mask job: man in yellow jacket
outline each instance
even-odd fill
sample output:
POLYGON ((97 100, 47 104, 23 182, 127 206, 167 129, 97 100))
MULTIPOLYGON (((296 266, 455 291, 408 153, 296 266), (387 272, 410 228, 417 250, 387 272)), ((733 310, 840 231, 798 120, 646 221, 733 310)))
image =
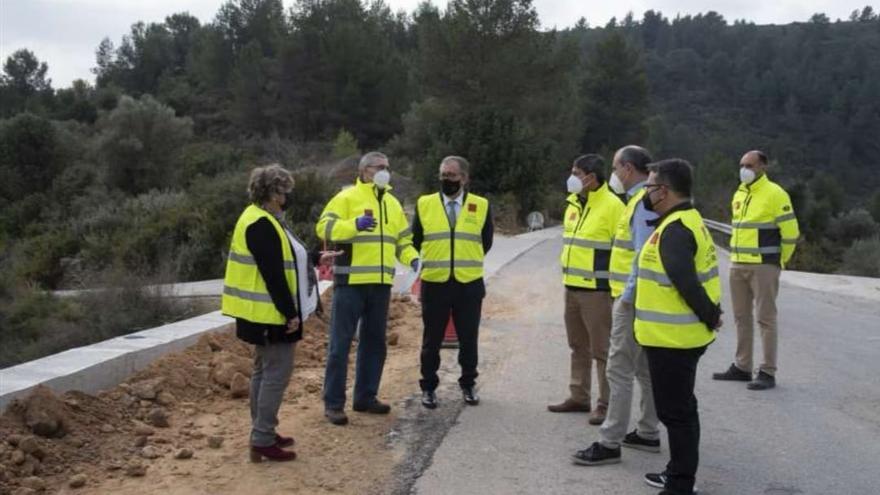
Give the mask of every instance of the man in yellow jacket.
POLYGON ((778 292, 780 272, 792 257, 799 235, 798 224, 789 195, 767 177, 768 158, 762 151, 749 151, 740 160, 740 185, 734 195, 731 206, 733 231, 730 242, 731 264, 729 279, 735 322, 737 329, 737 347, 735 360, 725 372, 712 374, 714 379, 749 382, 747 388, 754 390, 763 390, 775 387, 775 377, 777 369, 777 346, 778 336, 776 300, 778 292), (756 375, 752 378, 754 321, 753 308, 756 312, 761 334, 764 357, 756 375))
POLYGON ((715 245, 700 215, 691 202, 692 173, 690 163, 680 159, 669 159, 652 164, 643 199, 644 206, 658 214, 654 232, 639 251, 635 297, 635 339, 644 349, 647 356, 654 399, 658 416, 667 429, 670 459, 664 472, 645 474, 645 483, 663 489, 660 495, 690 495, 694 493, 694 482, 698 464, 700 428, 697 400, 694 394, 696 371, 699 359, 715 338, 714 330, 721 326, 721 292, 715 245))
POLYGON ((597 154, 587 154, 575 159, 567 185, 569 193, 564 220, 563 247, 561 261, 565 291, 565 323, 568 341, 571 352, 569 395, 563 402, 547 406, 551 412, 589 412, 591 408, 591 385, 592 363, 595 359, 599 390, 596 407, 589 418, 590 424, 600 425, 605 419, 609 397, 609 387, 606 375, 606 367, 611 327, 612 303, 609 278, 612 241, 618 222, 625 208, 623 202, 610 190, 606 181, 604 160, 597 154))
POLYGON ((387 156, 376 151, 364 155, 359 163, 359 175, 354 186, 341 190, 326 206, 316 227, 318 237, 328 243, 333 243, 344 253, 334 260, 334 291, 324 389, 325 415, 332 424, 347 425, 348 419, 344 411, 349 349, 359 321, 361 325, 359 337, 353 403, 354 411, 378 414, 388 414, 390 406, 378 400, 377 395, 386 356, 386 328, 391 286, 394 280, 396 260, 418 269, 418 254, 412 245, 412 235, 401 204, 390 192, 390 166, 387 156))

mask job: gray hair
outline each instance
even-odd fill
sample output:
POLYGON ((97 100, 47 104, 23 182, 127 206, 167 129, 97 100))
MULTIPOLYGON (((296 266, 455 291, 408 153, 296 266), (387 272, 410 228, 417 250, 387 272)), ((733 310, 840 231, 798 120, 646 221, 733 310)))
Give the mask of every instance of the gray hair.
POLYGON ((629 145, 619 149, 619 158, 621 163, 629 163, 633 165, 635 169, 641 173, 648 174, 648 164, 654 161, 649 152, 645 148, 635 145, 629 145))
POLYGON ((470 165, 468 161, 464 158, 460 156, 451 155, 442 159, 440 164, 441 168, 443 164, 450 162, 456 162, 459 166, 461 172, 465 175, 469 175, 470 165))
POLYGON ((358 171, 363 171, 367 167, 373 165, 377 162, 381 160, 387 161, 388 157, 384 153, 376 151, 372 151, 367 153, 362 156, 359 162, 358 167, 358 171))
POLYGON ((251 173, 248 186, 248 193, 250 201, 255 204, 262 204, 266 202, 270 199, 272 193, 283 193, 293 187, 294 183, 294 179, 291 172, 277 164, 271 164, 269 165, 255 168, 251 173))

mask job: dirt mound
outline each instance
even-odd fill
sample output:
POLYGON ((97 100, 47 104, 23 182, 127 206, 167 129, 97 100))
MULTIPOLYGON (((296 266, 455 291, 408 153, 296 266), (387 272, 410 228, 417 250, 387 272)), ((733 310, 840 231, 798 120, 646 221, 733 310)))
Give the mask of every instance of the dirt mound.
MULTIPOLYGON (((245 409, 246 391, 254 354, 253 347, 237 339, 231 330, 202 336, 196 344, 182 351, 162 357, 115 388, 92 395, 74 391, 58 396, 46 387, 39 387, 28 397, 14 401, 0 417, 0 494, 11 493, 23 487, 44 486, 48 489, 77 485, 95 486, 111 481, 120 483, 132 477, 150 476, 150 467, 160 462, 181 463, 192 457, 181 452, 194 453, 196 457, 209 448, 207 440, 218 432, 218 411, 245 409)), ((329 315, 312 317, 305 325, 304 336, 295 351, 295 374, 287 393, 287 400, 319 409, 326 352, 329 315)), ((389 336, 408 344, 408 351, 417 349, 420 334, 418 306, 403 298, 395 297, 389 312, 389 336)), ((325 294, 325 307, 330 308, 329 294, 325 294)))

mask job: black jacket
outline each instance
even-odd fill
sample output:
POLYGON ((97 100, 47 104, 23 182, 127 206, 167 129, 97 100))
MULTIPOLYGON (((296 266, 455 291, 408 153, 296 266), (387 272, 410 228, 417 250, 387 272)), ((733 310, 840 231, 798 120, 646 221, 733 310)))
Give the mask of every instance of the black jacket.
MULTIPOLYGON (((247 246, 254 258, 274 305, 287 319, 298 318, 302 319, 301 309, 298 302, 292 295, 285 279, 283 257, 280 241, 276 229, 268 219, 262 218, 248 227, 245 234, 247 246)), ((236 336, 246 342, 257 345, 280 342, 295 342, 302 339, 302 322, 295 332, 288 334, 286 325, 275 325, 252 322, 241 318, 236 318, 236 336)), ((315 265, 320 253, 314 252, 309 255, 315 265)))
MULTIPOLYGON (((694 257, 697 251, 697 244, 692 232, 679 221, 674 221, 664 229, 660 241, 660 256, 664 269, 672 284, 682 296, 686 303, 703 323, 711 329, 715 329, 721 316, 721 307, 710 299, 698 278, 694 261, 694 257)), ((691 202, 687 201, 674 207, 662 217, 648 223, 657 227, 665 217, 674 212, 693 209, 691 202)))

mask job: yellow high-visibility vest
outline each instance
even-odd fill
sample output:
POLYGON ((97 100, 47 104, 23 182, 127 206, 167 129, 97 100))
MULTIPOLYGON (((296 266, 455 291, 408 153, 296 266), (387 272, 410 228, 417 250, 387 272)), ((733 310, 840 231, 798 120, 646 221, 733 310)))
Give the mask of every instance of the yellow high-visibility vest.
POLYGON ((423 267, 421 279, 428 282, 447 282, 452 273, 457 282, 466 283, 482 278, 483 272, 484 254, 482 240, 482 231, 487 219, 489 203, 487 199, 472 193, 466 193, 454 227, 451 228, 442 193, 422 195, 417 202, 418 215, 424 231, 424 238, 421 249, 423 267))
POLYGON ((610 277, 611 295, 615 298, 621 296, 625 288, 632 269, 635 256, 635 249, 631 227, 632 219, 637 207, 645 193, 645 189, 643 187, 630 198, 622 215, 617 225, 612 243, 610 266, 610 277))
POLYGON ((703 347, 715 340, 715 332, 700 321, 668 278, 660 257, 663 230, 677 220, 693 233, 697 246, 694 262, 698 277, 709 298, 717 304, 721 298, 721 292, 715 245, 696 208, 670 213, 660 224, 642 247, 639 255, 635 307, 635 339, 642 346, 684 349, 703 347))
POLYGON ((772 181, 764 174, 749 185, 740 184, 733 197, 731 206, 733 231, 730 239, 731 259, 734 263, 767 264, 778 264, 783 267, 787 264, 794 252, 799 235, 799 228, 790 198, 786 191, 772 181))
POLYGON ((609 190, 607 184, 602 184, 597 190, 588 193, 586 204, 582 207, 576 194, 569 195, 564 218, 563 249, 560 258, 563 274, 564 286, 597 289, 608 288, 609 268, 613 237, 616 227, 625 207, 621 200, 609 190))
POLYGON ((227 262, 221 304, 222 314, 256 323, 282 325, 287 323, 287 317, 276 309, 246 241, 246 231, 249 226, 263 218, 268 219, 274 227, 280 240, 284 266, 284 274, 293 299, 297 298, 297 285, 296 262, 288 236, 278 221, 267 211, 255 205, 250 205, 242 213, 235 226, 227 262))
POLYGON ((378 189, 373 183, 362 183, 359 178, 354 185, 336 194, 326 206, 320 217, 316 227, 317 236, 327 242, 333 243, 345 253, 334 260, 334 283, 340 285, 379 284, 392 285, 395 273, 396 259, 409 266, 418 255, 412 245, 412 233, 402 207, 387 186, 380 202, 378 189), (373 231, 357 231, 355 219, 363 215, 372 216, 378 221, 373 231))

